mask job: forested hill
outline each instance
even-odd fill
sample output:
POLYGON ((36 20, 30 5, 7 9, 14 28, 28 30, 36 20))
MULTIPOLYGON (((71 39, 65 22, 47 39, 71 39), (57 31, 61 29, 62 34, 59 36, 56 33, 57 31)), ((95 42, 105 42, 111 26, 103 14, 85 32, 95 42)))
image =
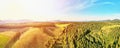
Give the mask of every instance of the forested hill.
POLYGON ((86 22, 35 22, 29 23, 31 22, 23 23, 13 23, 1 24, 0 27, 0 48, 120 48, 120 21, 118 20, 110 20, 106 21, 96 21, 92 22, 94 21, 86 22))

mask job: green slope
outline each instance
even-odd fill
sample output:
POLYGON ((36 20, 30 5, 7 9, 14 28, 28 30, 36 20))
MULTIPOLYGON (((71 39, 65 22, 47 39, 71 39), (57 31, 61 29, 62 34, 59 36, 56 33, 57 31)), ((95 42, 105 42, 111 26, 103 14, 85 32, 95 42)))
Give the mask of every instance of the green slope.
POLYGON ((0 48, 4 48, 8 42, 9 41, 9 37, 4 35, 0 34, 0 48))

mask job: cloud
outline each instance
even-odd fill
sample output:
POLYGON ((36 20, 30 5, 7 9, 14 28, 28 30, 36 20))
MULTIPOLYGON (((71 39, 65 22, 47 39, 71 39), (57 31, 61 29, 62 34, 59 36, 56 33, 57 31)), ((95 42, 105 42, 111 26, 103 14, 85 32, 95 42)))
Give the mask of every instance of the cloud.
POLYGON ((107 4, 114 5, 114 3, 112 2, 103 2, 103 4, 107 4))
POLYGON ((70 11, 73 10, 80 10, 93 6, 95 3, 96 2, 99 0, 67 0, 67 3, 65 4, 67 4, 65 8, 65 10, 69 11, 70 9, 70 11))
POLYGON ((115 5, 115 3, 107 1, 108 2, 103 2, 96 4, 99 5, 115 5))
POLYGON ((71 10, 71 12, 77 10, 79 10, 80 11, 93 6, 104 5, 115 5, 115 3, 107 1, 103 2, 98 2, 101 0, 66 0, 69 1, 65 4, 69 5, 65 7, 64 11, 66 12, 70 12, 71 10))

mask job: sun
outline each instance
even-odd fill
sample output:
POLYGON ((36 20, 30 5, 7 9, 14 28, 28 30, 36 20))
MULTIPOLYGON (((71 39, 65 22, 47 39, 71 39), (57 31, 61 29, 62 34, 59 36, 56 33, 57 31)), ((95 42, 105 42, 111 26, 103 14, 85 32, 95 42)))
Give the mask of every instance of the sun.
POLYGON ((0 10, 3 10, 1 11, 0 12, 1 13, 3 14, 0 14, 0 19, 4 19, 2 20, 6 19, 7 20, 12 19, 12 20, 16 19, 14 20, 19 19, 29 19, 34 20, 39 19, 40 21, 40 17, 42 19, 47 18, 51 16, 56 16, 60 14, 61 14, 61 10, 63 9, 61 9, 63 6, 63 2, 62 4, 63 0, 12 0, 8 3, 7 1, 9 1, 7 0, 5 1, 4 1, 1 7, 4 7, 0 10), (3 16, 5 17, 2 17, 3 16))

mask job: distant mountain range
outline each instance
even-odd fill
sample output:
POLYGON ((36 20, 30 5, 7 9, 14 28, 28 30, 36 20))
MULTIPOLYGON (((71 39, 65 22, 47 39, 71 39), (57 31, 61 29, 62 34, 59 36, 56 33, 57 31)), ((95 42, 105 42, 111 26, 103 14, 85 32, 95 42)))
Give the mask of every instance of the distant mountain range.
POLYGON ((30 22, 34 22, 36 21, 26 20, 0 20, 0 24, 11 23, 21 23, 30 22))
MULTIPOLYGON (((38 21, 26 20, 0 20, 0 24, 13 23, 21 23, 34 22, 40 22, 42 21, 38 21)), ((101 21, 104 22, 110 22, 108 21, 113 22, 120 22, 120 19, 115 19, 111 20, 100 20, 101 23, 101 21)), ((68 21, 64 21, 58 20, 54 20, 52 21, 45 21, 48 22, 70 22, 68 21)), ((74 22, 73 20, 72 22, 74 22)), ((82 22, 84 22, 83 20, 82 22)), ((77 20, 77 22, 78 22, 78 21, 77 20)), ((80 20, 80 22, 81 22, 81 21, 80 20)))

